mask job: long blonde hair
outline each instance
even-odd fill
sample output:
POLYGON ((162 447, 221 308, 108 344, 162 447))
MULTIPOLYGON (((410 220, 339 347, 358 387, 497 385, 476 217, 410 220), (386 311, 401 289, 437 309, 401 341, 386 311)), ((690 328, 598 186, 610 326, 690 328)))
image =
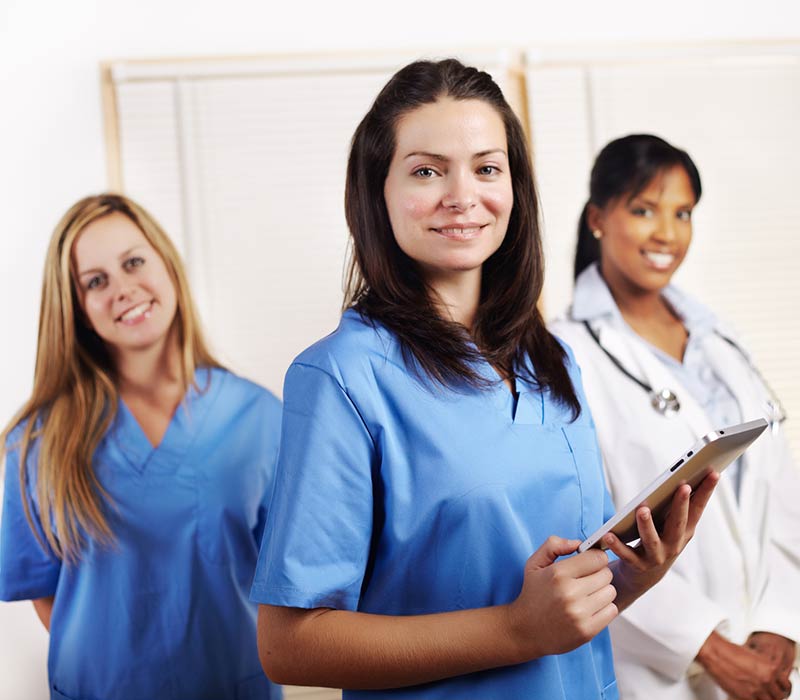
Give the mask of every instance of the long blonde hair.
POLYGON ((87 537, 106 545, 115 540, 104 510, 104 504, 110 501, 92 466, 94 452, 116 415, 118 404, 115 371, 105 344, 84 322, 79 305, 72 264, 72 247, 87 225, 117 211, 134 222, 163 260, 176 290, 177 312, 173 322, 180 352, 184 391, 193 383, 196 368, 219 366, 205 343, 183 266, 176 248, 154 218, 140 206, 122 195, 107 193, 84 198, 71 207, 56 226, 47 251, 43 282, 33 391, 30 397, 0 435, 0 459, 9 435, 18 425, 23 425, 21 440, 9 447, 19 450, 19 463, 21 494, 29 524, 42 545, 29 504, 27 459, 33 442, 39 440, 39 453, 35 471, 35 491, 38 502, 41 528, 52 552, 66 563, 78 562, 87 537))

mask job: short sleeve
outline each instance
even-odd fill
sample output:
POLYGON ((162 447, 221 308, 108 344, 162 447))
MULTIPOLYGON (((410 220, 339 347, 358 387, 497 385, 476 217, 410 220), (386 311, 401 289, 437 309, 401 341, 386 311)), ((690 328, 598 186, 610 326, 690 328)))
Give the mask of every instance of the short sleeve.
POLYGON ((253 602, 282 606, 307 608, 326 607, 357 610, 364 574, 368 564, 373 524, 373 466, 377 458, 373 440, 354 403, 336 379, 317 367, 296 363, 288 371, 285 382, 281 439, 274 491, 251 594, 253 602))
MULTIPOLYGON (((55 595, 61 564, 48 547, 44 549, 32 531, 25 514, 20 487, 19 454, 16 449, 9 449, 7 444, 2 515, 0 523, 0 599, 5 601, 34 599, 55 595)), ((39 521, 38 509, 29 487, 26 491, 31 514, 41 540, 45 541, 39 521)), ((28 456, 29 464, 36 460, 36 450, 31 449, 28 456)), ((12 435, 9 439, 9 444, 13 444, 12 435)))
POLYGON ((266 457, 262 464, 264 483, 263 493, 258 509, 256 525, 253 529, 253 534, 257 547, 261 543, 266 525, 267 515, 272 497, 281 428, 281 402, 270 393, 265 392, 264 425, 265 437, 267 444, 266 457))

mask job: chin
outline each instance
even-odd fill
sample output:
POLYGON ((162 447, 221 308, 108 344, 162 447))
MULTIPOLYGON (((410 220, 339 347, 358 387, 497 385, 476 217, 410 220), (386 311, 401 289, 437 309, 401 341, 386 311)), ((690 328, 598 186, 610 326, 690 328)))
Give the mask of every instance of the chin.
POLYGON ((135 338, 129 338, 119 343, 118 347, 123 350, 127 350, 135 352, 145 351, 160 343, 162 343, 166 337, 167 333, 156 333, 148 334, 135 338))
POLYGON ((654 293, 661 292, 669 283, 672 275, 668 275, 657 278, 650 276, 646 279, 641 279, 633 281, 633 286, 637 288, 642 292, 649 293, 654 293))

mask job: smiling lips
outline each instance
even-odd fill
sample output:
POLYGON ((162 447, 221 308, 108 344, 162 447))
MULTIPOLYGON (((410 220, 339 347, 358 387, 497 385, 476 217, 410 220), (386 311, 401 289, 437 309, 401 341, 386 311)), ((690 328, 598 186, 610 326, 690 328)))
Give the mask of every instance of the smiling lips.
POLYGON ((661 253, 649 251, 644 251, 643 255, 653 268, 660 270, 666 270, 670 268, 676 259, 675 255, 668 253, 661 253))
POLYGON ((432 227, 431 230, 444 237, 455 240, 467 240, 475 238, 480 235, 481 231, 489 224, 479 224, 470 222, 465 224, 458 224, 440 228, 432 227))
POLYGON ((152 311, 153 301, 152 300, 141 303, 125 312, 116 320, 126 325, 134 325, 150 317, 152 311))

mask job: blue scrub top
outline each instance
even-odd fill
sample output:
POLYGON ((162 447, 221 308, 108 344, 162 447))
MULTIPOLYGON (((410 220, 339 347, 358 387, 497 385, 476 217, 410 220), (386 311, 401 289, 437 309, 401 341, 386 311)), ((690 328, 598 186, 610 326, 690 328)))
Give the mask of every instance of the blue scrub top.
MULTIPOLYGON (((66 566, 41 549, 25 518, 20 492, 18 454, 14 449, 22 428, 9 436, 0 544, 0 600, 30 599, 54 595, 48 664, 52 698, 74 700, 193 700, 231 698, 247 700, 281 698, 280 688, 270 684, 261 671, 256 642, 256 607, 247 600, 266 518, 280 429, 280 402, 266 390, 221 369, 197 371, 198 391, 192 388, 174 416, 160 445, 154 449, 129 410, 120 402, 118 414, 94 454, 94 469, 115 505, 106 509, 117 545, 109 550, 90 541, 79 564, 66 566)), ((36 443, 27 462, 30 484, 35 479, 36 443)), ((31 488, 27 494, 37 521, 40 517, 31 488)))
MULTIPOLYGON (((393 615, 434 613, 509 603, 520 593, 526 560, 551 535, 584 539, 614 511, 604 483, 599 449, 575 364, 570 354, 569 371, 584 408, 580 418, 572 423, 569 410, 523 380, 517 380, 517 401, 486 362, 476 368, 494 384, 487 388, 464 386, 446 389, 420 376, 407 366, 395 335, 348 310, 336 331, 301 354, 286 373, 282 436, 274 494, 250 599, 260 603, 305 608, 323 607, 393 615)), ((536 698, 580 700, 618 697, 607 630, 589 643, 566 654, 395 691, 345 691, 344 698, 536 698)))

